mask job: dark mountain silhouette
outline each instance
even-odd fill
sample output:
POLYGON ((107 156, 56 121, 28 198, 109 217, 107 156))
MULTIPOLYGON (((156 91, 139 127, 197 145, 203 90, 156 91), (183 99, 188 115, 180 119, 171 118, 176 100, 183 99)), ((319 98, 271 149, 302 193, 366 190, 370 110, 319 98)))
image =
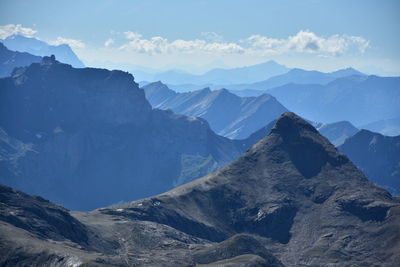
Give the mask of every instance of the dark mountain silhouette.
POLYGON ((400 98, 400 77, 357 76, 348 77, 337 79, 326 85, 309 85, 289 84, 266 91, 275 97, 281 103, 290 110, 295 112, 308 119, 314 121, 327 122, 325 123, 346 120, 355 125, 362 125, 379 120, 395 118, 400 112, 400 105, 398 105, 400 98))
POLYGON ((343 145, 339 146, 339 150, 347 155, 371 181, 383 187, 393 193, 393 194, 400 195, 400 136, 391 137, 383 135, 366 130, 362 130, 345 141, 343 145))
POLYGON ((36 62, 40 62, 42 58, 41 57, 32 55, 28 53, 22 52, 11 51, 0 42, 0 78, 8 76, 10 76, 14 68, 27 66, 31 64, 36 62))
POLYGON ((246 138, 252 133, 259 129, 273 120, 288 110, 283 106, 273 97, 267 94, 264 94, 258 97, 239 97, 224 89, 212 91, 208 88, 191 92, 183 93, 177 93, 170 89, 164 84, 160 82, 154 82, 143 87, 146 97, 154 108, 166 109, 170 109, 175 113, 189 116, 200 117, 207 120, 213 130, 219 134, 229 138, 241 139, 246 138))
POLYGON ((29 53, 33 55, 40 56, 46 56, 55 55, 59 61, 69 64, 77 68, 83 68, 84 65, 72 50, 67 44, 63 44, 55 46, 47 44, 46 42, 39 40, 35 38, 30 38, 19 35, 14 35, 3 40, 4 45, 12 50, 29 53))
MULTIPOLYGON (((269 135, 256 144, 244 155, 228 166, 212 174, 163 194, 145 199, 89 212, 74 212, 70 214, 86 228, 87 241, 80 245, 67 235, 63 241, 46 240, 7 221, 0 224, 1 262, 3 266, 13 266, 15 259, 20 259, 28 265, 56 265, 77 264, 108 266, 193 266, 198 263, 214 266, 394 266, 400 259, 400 202, 386 191, 374 185, 342 154, 309 124, 293 113, 286 113, 280 117, 269 135)), ((23 203, 31 201, 31 197, 12 191, 20 196, 16 206, 8 204, 15 196, 2 193, 11 189, 0 187, 1 204, 8 209, 8 214, 25 220, 23 203)))
POLYGON ((153 110, 145 98, 143 90, 139 89, 132 76, 124 72, 90 68, 76 69, 68 65, 59 63, 52 57, 44 57, 43 61, 24 68, 16 69, 12 77, 0 79, 0 182, 26 192, 40 195, 69 208, 84 210, 154 195, 170 189, 175 186, 205 175, 229 163, 244 152, 243 148, 235 142, 215 134, 209 127, 205 120, 176 115, 169 111, 153 110))

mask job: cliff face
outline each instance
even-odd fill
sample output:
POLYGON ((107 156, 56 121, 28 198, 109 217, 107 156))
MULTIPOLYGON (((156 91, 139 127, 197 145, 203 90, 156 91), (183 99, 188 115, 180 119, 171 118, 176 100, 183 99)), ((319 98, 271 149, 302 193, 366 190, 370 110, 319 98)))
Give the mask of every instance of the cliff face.
POLYGON ((177 185, 201 176, 229 163, 243 152, 230 140, 215 135, 204 120, 175 115, 168 111, 153 110, 130 74, 119 71, 112 71, 91 68, 75 69, 69 65, 59 63, 52 57, 45 57, 42 62, 23 68, 16 69, 11 78, 0 79, 0 125, 2 129, 0 137, 0 166, 1 182, 27 192, 44 196, 55 202, 74 209, 90 209, 123 201, 127 201, 160 193, 177 185))

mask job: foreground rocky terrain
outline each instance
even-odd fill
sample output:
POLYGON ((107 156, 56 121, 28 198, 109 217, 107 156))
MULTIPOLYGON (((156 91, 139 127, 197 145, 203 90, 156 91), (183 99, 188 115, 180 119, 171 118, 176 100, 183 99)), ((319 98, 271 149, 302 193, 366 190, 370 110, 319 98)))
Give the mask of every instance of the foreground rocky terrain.
POLYGON ((292 113, 285 113, 277 121, 270 134, 249 149, 247 153, 228 166, 205 177, 160 195, 124 204, 99 209, 89 212, 70 212, 39 197, 30 196, 7 187, 0 187, 0 265, 5 266, 142 266, 262 266, 395 266, 400 260, 400 201, 384 190, 369 182, 347 157, 337 151, 335 147, 314 128, 304 120, 292 113))

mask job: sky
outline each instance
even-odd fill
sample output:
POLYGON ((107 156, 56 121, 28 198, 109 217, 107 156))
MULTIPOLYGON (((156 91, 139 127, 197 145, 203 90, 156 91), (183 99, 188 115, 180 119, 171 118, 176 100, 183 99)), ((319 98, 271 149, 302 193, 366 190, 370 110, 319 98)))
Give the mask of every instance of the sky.
POLYGON ((229 68, 257 64, 271 59, 290 67, 295 67, 325 71, 331 71, 347 67, 353 67, 365 72, 383 75, 400 75, 400 0, 302 0, 248 0, 244 1, 226 0, 112 0, 63 1, 59 0, 0 0, 0 40, 12 34, 19 34, 40 39, 55 45, 63 43, 68 43, 84 63, 89 66, 127 69, 132 68, 155 70, 178 69, 190 72, 199 73, 217 67, 229 68))

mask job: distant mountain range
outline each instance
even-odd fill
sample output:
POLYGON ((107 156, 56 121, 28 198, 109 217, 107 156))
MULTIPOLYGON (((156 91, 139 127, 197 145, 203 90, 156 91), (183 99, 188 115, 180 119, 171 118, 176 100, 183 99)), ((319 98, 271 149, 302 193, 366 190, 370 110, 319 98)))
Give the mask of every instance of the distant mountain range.
POLYGON ((243 139, 275 119, 283 113, 288 110, 278 102, 275 98, 270 95, 266 94, 256 97, 239 97, 225 89, 212 91, 208 88, 191 92, 183 93, 178 93, 170 89, 164 84, 160 82, 154 82, 143 87, 146 97, 154 108, 169 109, 178 114, 195 117, 200 117, 206 120, 214 131, 219 134, 232 139, 243 139))
POLYGON ((270 134, 259 142, 232 164, 208 176, 165 193, 145 199, 86 212, 71 212, 40 197, 28 195, 8 187, 0 186, 1 207, 0 212, 0 266, 26 265, 45 266, 194 266, 269 266, 273 267, 298 266, 391 266, 400 260, 400 200, 390 195, 387 191, 372 184, 348 158, 339 152, 307 122, 292 113, 285 113, 277 121, 270 134))
POLYGON ((283 65, 279 64, 274 61, 268 61, 263 63, 244 67, 225 69, 219 68, 211 70, 203 74, 199 75, 190 74, 182 71, 170 70, 150 75, 143 75, 142 71, 135 73, 135 71, 132 72, 138 81, 146 80, 149 81, 157 81, 161 80, 163 83, 170 84, 186 84, 199 85, 203 86, 209 84, 226 84, 251 83, 261 81, 274 76, 285 73, 290 69, 283 65))
POLYGON ((360 126, 360 128, 365 129, 383 134, 383 135, 394 136, 400 135, 400 116, 396 118, 383 120, 376 121, 365 125, 360 126))
POLYGON ((30 38, 19 35, 13 35, 8 37, 2 41, 7 48, 11 50, 30 53, 30 54, 43 57, 46 56, 55 55, 60 62, 66 63, 71 65, 77 68, 83 68, 84 65, 72 50, 67 44, 63 44, 55 46, 49 44, 43 41, 39 40, 35 38, 30 38))
POLYGON ((400 77, 357 76, 351 76, 337 79, 325 85, 309 84, 289 84, 263 91, 272 95, 287 108, 312 121, 331 122, 346 120, 357 126, 364 125, 375 121, 397 117, 400 113, 400 77))
POLYGON ((215 134, 204 119, 176 115, 169 111, 153 110, 145 98, 144 92, 137 85, 129 73, 90 68, 76 69, 68 65, 60 63, 51 57, 44 57, 41 63, 36 63, 27 67, 16 69, 12 77, 0 79, 0 182, 27 192, 43 196, 69 208, 87 210, 119 202, 141 198, 160 193, 176 186, 207 174, 226 165, 241 155, 245 150, 244 146, 237 142, 215 134))
MULTIPOLYGON (((306 70, 296 68, 294 69, 286 69, 286 71, 276 75, 265 75, 262 77, 257 81, 245 82, 246 79, 242 80, 238 79, 234 82, 229 82, 222 83, 212 79, 205 78, 200 82, 195 82, 189 77, 179 80, 169 79, 169 74, 174 75, 173 72, 166 72, 161 76, 153 76, 151 81, 159 80, 168 85, 170 89, 180 92, 184 92, 196 90, 207 87, 213 90, 224 88, 228 89, 241 96, 256 96, 262 94, 265 90, 291 83, 302 84, 319 84, 324 85, 336 79, 355 75, 364 76, 364 74, 352 68, 343 69, 328 73, 306 70)), ((226 72, 233 71, 238 72, 245 71, 239 68, 240 69, 227 69, 226 72)), ((240 77, 245 74, 235 73, 235 77, 240 77)), ((217 72, 216 70, 212 70, 211 73, 217 72)), ((246 67, 249 68, 250 71, 252 67, 246 67)))
POLYGON ((35 56, 25 52, 20 52, 12 51, 8 49, 0 41, 0 78, 8 76, 10 76, 14 68, 27 66, 31 64, 36 62, 40 62, 42 58, 38 56, 35 56))
POLYGON ((318 71, 312 71, 295 68, 290 70, 286 73, 272 77, 260 82, 250 84, 246 84, 230 85, 227 88, 231 90, 265 90, 293 83, 296 84, 317 84, 324 85, 330 83, 336 79, 355 75, 364 76, 364 74, 352 68, 343 69, 329 73, 326 73, 318 71))
POLYGON ((383 187, 388 190, 393 194, 400 195, 400 136, 391 137, 383 135, 366 130, 362 130, 346 140, 343 145, 339 146, 340 152, 345 153, 360 169, 373 182, 383 187))

